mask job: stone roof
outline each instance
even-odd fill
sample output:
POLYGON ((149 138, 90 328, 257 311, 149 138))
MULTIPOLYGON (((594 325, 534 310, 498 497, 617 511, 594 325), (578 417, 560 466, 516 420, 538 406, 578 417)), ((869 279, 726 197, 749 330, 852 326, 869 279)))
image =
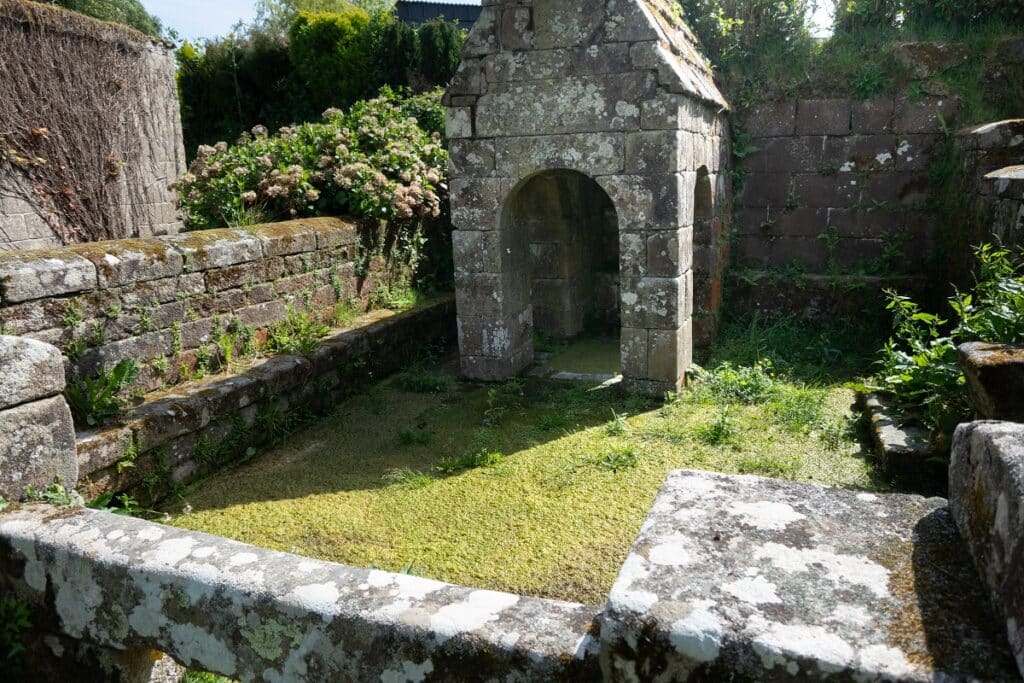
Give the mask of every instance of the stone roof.
MULTIPOLYGON (((711 66, 699 51, 697 38, 683 20, 680 7, 672 0, 560 0, 591 16, 603 13, 604 30, 588 36, 578 35, 583 41, 578 47, 603 43, 649 44, 653 50, 635 50, 634 63, 646 61, 645 67, 658 70, 658 84, 671 92, 688 94, 721 109, 728 109, 729 105, 715 84, 711 66)), ((530 52, 535 49, 531 41, 520 38, 507 42, 501 38, 528 29, 518 26, 520 12, 528 7, 511 0, 493 0, 484 3, 482 15, 471 31, 463 50, 463 57, 483 56, 497 51, 530 52)), ((453 84, 448 93, 464 92, 464 84, 453 84)), ((557 5, 559 0, 543 0, 551 5, 557 5)))
POLYGON ((638 0, 651 16, 660 35, 660 40, 666 48, 675 64, 678 76, 688 91, 702 99, 728 108, 728 103, 715 84, 712 68, 699 49, 699 41, 696 36, 683 20, 680 6, 672 0, 638 0))

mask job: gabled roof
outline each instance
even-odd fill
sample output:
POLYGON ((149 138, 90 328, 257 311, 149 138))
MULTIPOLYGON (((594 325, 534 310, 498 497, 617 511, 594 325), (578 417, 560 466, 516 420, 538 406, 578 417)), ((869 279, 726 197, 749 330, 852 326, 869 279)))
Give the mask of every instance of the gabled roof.
MULTIPOLYGON (((631 42, 657 42, 657 58, 668 70, 660 69, 659 80, 671 90, 688 94, 722 109, 728 109, 728 103, 715 84, 711 66, 699 51, 697 38, 683 20, 680 6, 673 0, 607 0, 607 7, 614 7, 616 40, 627 40, 631 42)), ((501 0, 495 4, 484 5, 482 15, 470 32, 463 51, 463 56, 487 54, 499 43, 498 34, 502 29, 502 13, 505 9, 518 7, 516 0, 501 0)), ((468 84, 461 84, 457 75, 448 93, 462 92, 468 84)), ((536 1, 574 3, 580 0, 538 0, 536 1)))
POLYGON ((728 109, 728 103, 715 84, 712 68, 698 48, 699 41, 683 19, 680 5, 672 0, 636 0, 645 8, 650 15, 660 35, 660 39, 676 63, 676 71, 687 90, 701 98, 728 109))

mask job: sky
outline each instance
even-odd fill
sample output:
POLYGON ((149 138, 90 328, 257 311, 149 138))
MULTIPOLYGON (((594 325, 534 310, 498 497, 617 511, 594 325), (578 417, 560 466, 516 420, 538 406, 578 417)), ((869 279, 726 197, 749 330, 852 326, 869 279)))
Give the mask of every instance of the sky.
MULTIPOLYGON (((255 14, 255 0, 141 0, 148 11, 160 18, 164 25, 175 29, 183 39, 194 41, 200 38, 207 38, 226 35, 239 20, 251 21, 255 14)), ((816 25, 828 27, 831 23, 827 9, 819 8, 812 20, 816 25)), ((820 28, 814 32, 818 35, 824 34, 820 28)), ((831 5, 825 2, 821 5, 831 5)))
POLYGON ((175 29, 183 39, 194 41, 199 38, 207 38, 226 35, 239 20, 250 21, 255 17, 255 0, 142 0, 143 4, 150 13, 160 18, 164 26, 175 29))

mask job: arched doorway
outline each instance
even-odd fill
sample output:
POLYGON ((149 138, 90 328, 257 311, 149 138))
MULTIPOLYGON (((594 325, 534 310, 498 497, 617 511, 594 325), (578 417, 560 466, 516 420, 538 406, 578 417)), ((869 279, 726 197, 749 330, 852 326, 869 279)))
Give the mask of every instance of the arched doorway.
POLYGON ((538 332, 556 339, 569 339, 583 334, 613 336, 618 340, 619 320, 619 240, 616 210, 610 197, 594 180, 579 172, 559 169, 541 172, 526 179, 510 194, 503 212, 503 229, 513 246, 514 269, 519 277, 528 278, 533 325, 538 332))

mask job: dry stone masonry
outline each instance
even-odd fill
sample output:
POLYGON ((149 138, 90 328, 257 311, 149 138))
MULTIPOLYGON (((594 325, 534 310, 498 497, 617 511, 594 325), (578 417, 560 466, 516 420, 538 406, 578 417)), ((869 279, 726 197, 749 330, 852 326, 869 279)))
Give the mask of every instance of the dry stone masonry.
POLYGON ((695 45, 695 40, 667 0, 487 0, 464 48, 462 64, 446 94, 447 133, 451 146, 451 195, 462 372, 469 377, 492 380, 511 376, 533 361, 533 329, 556 336, 573 336, 593 318, 620 325, 622 372, 629 388, 656 394, 678 387, 690 362, 696 313, 702 326, 713 326, 718 294, 711 283, 720 273, 723 254, 714 235, 729 212, 726 105, 695 45), (695 243, 702 249, 700 263, 694 263, 695 243))
POLYGON ((929 208, 929 164, 943 136, 943 123, 951 125, 960 106, 955 98, 928 96, 914 101, 901 96, 884 95, 864 102, 848 98, 796 99, 759 102, 741 114, 738 128, 750 137, 747 145, 754 150, 736 163, 744 179, 737 195, 736 242, 735 265, 746 273, 736 280, 736 295, 744 308, 771 312, 805 310, 821 315, 838 311, 857 315, 866 301, 863 296, 850 297, 833 287, 836 275, 853 275, 857 284, 868 284, 875 290, 892 285, 904 291, 917 287, 936 245, 936 220, 929 208), (783 271, 796 277, 792 282, 778 281, 773 275, 783 271))
POLYGON ((78 477, 78 466, 74 453, 75 443, 71 412, 62 395, 65 384, 63 360, 59 351, 51 345, 31 339, 0 335, 0 496, 9 499, 19 499, 29 485, 43 490, 54 481, 75 482, 78 477))
POLYGON ((0 455, 1 494, 16 499, 27 483, 44 488, 58 476, 66 485, 76 482, 87 497, 127 490, 146 499, 159 498, 170 488, 205 474, 262 440, 255 425, 260 415, 287 415, 351 395, 370 378, 398 369, 422 344, 445 344, 454 339, 452 299, 445 297, 407 313, 373 312, 359 327, 327 336, 310 356, 286 355, 242 363, 247 336, 253 344, 293 311, 310 311, 313 316, 330 319, 338 302, 365 302, 375 289, 382 263, 373 258, 366 273, 357 276, 358 224, 340 219, 321 218, 258 226, 243 230, 209 230, 155 238, 108 241, 48 250, 27 250, 0 254, 0 326, 8 336, 0 336, 0 396, 0 417, 0 455), (126 413, 120 423, 103 429, 74 433, 67 405, 61 395, 67 379, 107 371, 128 357, 142 368, 133 390, 146 393, 144 401, 126 413), (195 380, 194 373, 219 369, 226 345, 233 351, 235 370, 195 380), (27 466, 46 448, 56 464, 27 466))

